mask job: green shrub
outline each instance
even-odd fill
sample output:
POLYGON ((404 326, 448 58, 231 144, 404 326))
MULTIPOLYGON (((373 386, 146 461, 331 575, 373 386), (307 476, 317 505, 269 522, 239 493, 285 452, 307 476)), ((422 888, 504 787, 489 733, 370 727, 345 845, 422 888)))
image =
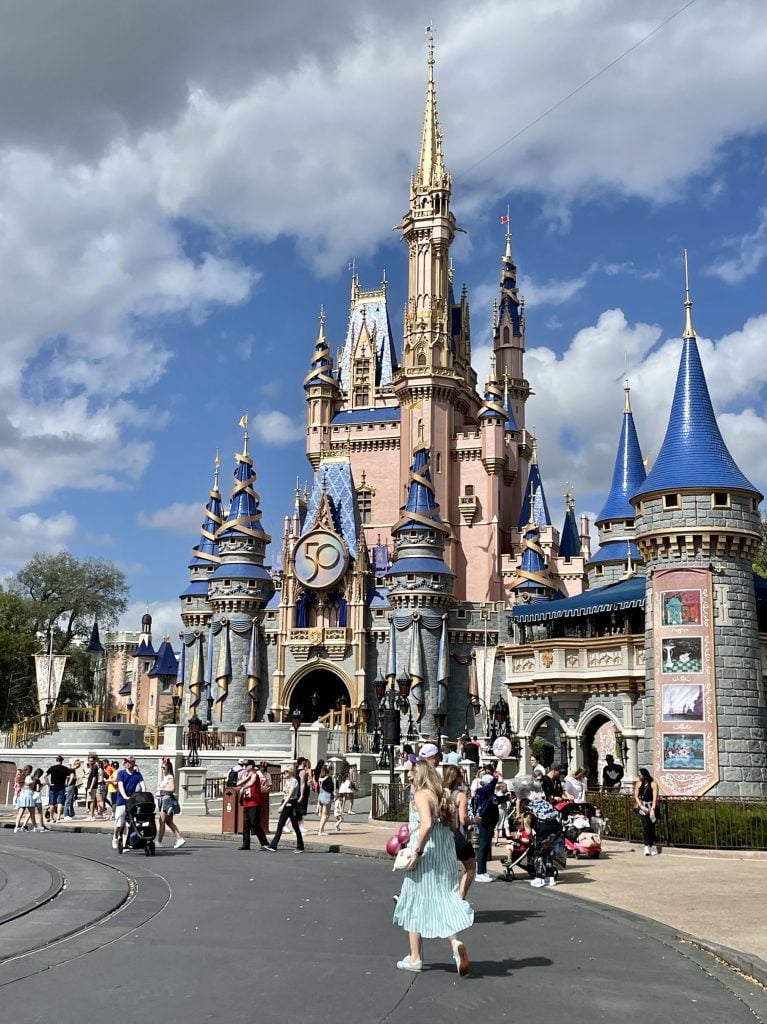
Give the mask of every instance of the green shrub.
POLYGON ((531 752, 538 760, 543 765, 548 769, 554 762, 555 749, 552 743, 540 737, 533 740, 531 747, 531 752))

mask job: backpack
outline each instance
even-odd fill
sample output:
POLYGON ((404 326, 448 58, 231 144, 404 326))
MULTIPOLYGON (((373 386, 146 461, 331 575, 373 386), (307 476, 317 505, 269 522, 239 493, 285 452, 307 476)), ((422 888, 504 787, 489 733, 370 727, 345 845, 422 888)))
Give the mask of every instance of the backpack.
POLYGON ((225 786, 229 787, 236 786, 238 782, 238 770, 233 768, 229 772, 226 778, 225 786))
POLYGON ((257 772, 260 782, 261 790, 262 793, 267 793, 271 791, 272 785, 270 774, 260 769, 257 772))

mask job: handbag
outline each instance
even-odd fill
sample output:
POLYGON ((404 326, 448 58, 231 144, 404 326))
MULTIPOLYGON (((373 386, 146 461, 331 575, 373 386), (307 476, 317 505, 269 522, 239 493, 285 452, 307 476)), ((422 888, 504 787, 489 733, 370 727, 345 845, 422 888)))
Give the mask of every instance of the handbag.
POLYGON ((416 856, 413 850, 407 847, 402 847, 396 854, 392 870, 408 870, 413 867, 416 861, 416 856))

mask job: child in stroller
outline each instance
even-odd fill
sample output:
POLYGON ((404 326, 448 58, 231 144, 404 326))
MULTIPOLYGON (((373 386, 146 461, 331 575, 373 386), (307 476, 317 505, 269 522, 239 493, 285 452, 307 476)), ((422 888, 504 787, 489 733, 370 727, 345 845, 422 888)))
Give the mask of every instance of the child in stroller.
POLYGON ((152 793, 137 792, 126 800, 126 818, 127 838, 123 841, 123 832, 118 836, 118 851, 121 855, 125 849, 144 850, 146 856, 154 856, 157 831, 155 819, 155 803, 152 793))
POLYGON ((559 815, 552 805, 533 789, 531 802, 522 801, 522 815, 518 820, 519 826, 512 839, 509 849, 510 856, 501 860, 505 865, 505 880, 514 881, 514 867, 521 866, 531 877, 531 885, 537 887, 557 885, 558 871, 566 865, 566 855, 563 842, 563 830, 559 815))
POLYGON ((556 805, 556 809, 560 814, 563 822, 565 847, 568 854, 578 859, 582 857, 595 859, 600 856, 602 848, 601 832, 604 825, 604 821, 594 805, 584 802, 565 801, 556 805))

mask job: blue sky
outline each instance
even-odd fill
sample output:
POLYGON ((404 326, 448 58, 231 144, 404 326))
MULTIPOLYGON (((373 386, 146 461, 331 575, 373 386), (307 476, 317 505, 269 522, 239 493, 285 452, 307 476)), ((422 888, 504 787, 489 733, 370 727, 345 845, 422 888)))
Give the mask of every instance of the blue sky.
MULTIPOLYGON (((0 89, 15 100, 0 108, 0 400, 0 575, 12 574, 37 550, 106 556, 128 572, 133 604, 122 625, 134 629, 148 603, 159 634, 177 629, 177 595, 183 590, 218 447, 227 494, 243 410, 251 413, 254 457, 266 528, 278 538, 297 478, 309 477, 303 453, 303 379, 324 303, 331 346, 342 344, 348 310, 349 263, 354 258, 364 287, 376 285, 386 269, 395 339, 400 341, 406 253, 392 228, 407 208, 409 174, 417 158, 425 89, 425 26, 434 11, 399 0, 366 9, 345 0, 320 8, 304 0, 260 11, 244 0, 135 2, 116 21, 114 9, 92 0, 63 5, 41 0, 4 11, 0 28, 0 89)), ((445 0, 435 21, 438 107, 457 218, 466 231, 453 246, 456 282, 469 286, 475 366, 483 379, 503 241, 500 215, 510 207, 514 252, 528 309, 526 374, 536 394, 528 405, 551 509, 559 521, 565 482, 574 483, 578 511, 598 512, 610 480, 621 415, 623 371, 627 363, 640 442, 652 462, 665 430, 683 323, 682 250, 689 249, 695 327, 722 431, 742 469, 761 490, 767 485, 765 402, 767 375, 764 268, 766 241, 764 106, 767 27, 759 3, 741 0, 716 3, 523 0, 466 4, 445 0), (583 88, 578 88, 630 48, 636 48, 583 88)))

